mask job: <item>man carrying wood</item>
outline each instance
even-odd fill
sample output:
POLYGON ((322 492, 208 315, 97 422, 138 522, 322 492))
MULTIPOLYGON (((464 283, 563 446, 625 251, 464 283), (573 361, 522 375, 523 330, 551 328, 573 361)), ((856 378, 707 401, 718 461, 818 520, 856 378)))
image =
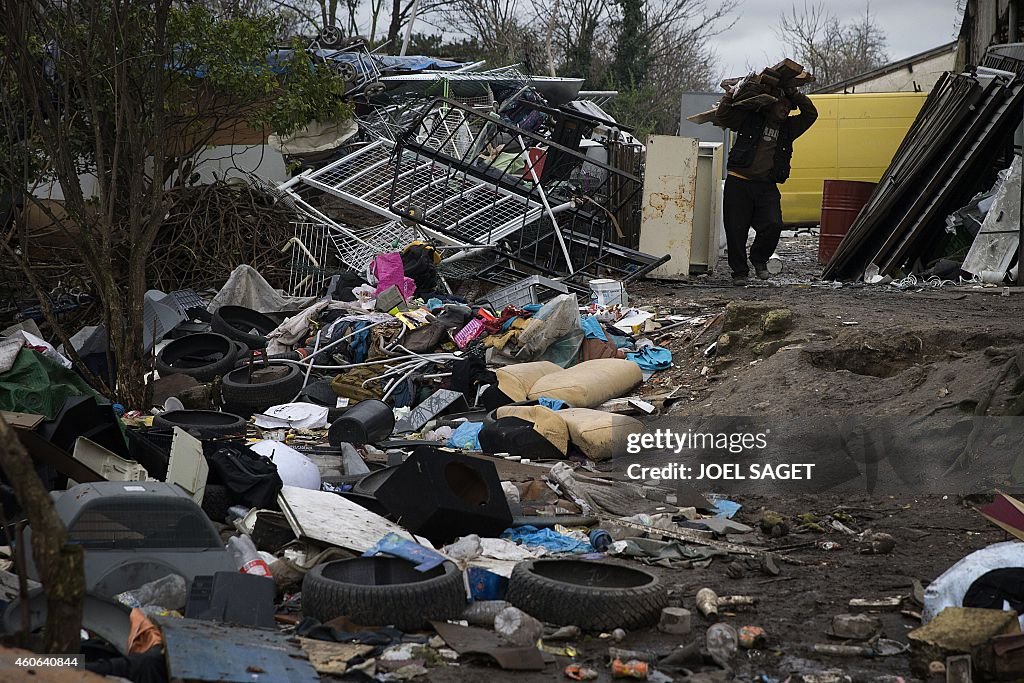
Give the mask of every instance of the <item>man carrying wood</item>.
POLYGON ((756 276, 764 281, 769 278, 767 263, 778 245, 782 228, 781 195, 777 185, 789 179, 794 140, 808 130, 817 118, 817 111, 808 97, 794 88, 784 89, 784 97, 755 111, 734 106, 734 89, 727 86, 725 95, 719 104, 714 119, 717 126, 734 130, 737 135, 728 160, 728 175, 725 183, 723 210, 729 264, 735 286, 746 286, 749 274, 746 246, 749 228, 754 227, 756 236, 748 254, 756 276), (799 109, 799 115, 789 116, 792 109, 799 109))

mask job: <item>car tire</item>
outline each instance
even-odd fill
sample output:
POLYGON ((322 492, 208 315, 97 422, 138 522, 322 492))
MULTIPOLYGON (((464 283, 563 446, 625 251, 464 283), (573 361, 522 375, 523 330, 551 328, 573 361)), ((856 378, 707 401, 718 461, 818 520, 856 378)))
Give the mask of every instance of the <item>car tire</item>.
POLYGON ((157 372, 163 377, 175 374, 189 375, 202 382, 209 381, 230 371, 234 366, 236 358, 236 348, 232 340, 223 335, 215 333, 199 333, 186 336, 172 341, 164 347, 157 356, 155 364, 157 372))
POLYGON ((210 520, 219 524, 225 524, 229 513, 229 508, 241 502, 226 485, 206 484, 201 508, 210 520))
MULTIPOLYGON (((270 368, 287 368, 284 375, 266 382, 249 384, 249 366, 239 368, 224 375, 221 385, 225 404, 255 411, 261 411, 275 405, 291 402, 300 391, 304 380, 303 372, 298 366, 290 364, 284 365, 270 363, 270 368)), ((257 371, 261 368, 257 367, 253 371, 257 371)))
POLYGON ((415 631, 424 628, 431 619, 441 621, 457 618, 466 608, 466 594, 462 573, 455 564, 448 562, 426 572, 419 572, 405 559, 376 556, 335 561, 315 566, 304 577, 302 588, 302 614, 325 622, 343 615, 356 624, 391 626, 403 631, 415 631))
POLYGON ((252 309, 239 306, 221 306, 212 316, 211 324, 213 331, 245 344, 250 348, 254 349, 265 348, 267 344, 266 335, 278 327, 277 323, 267 316, 252 309), (258 334, 250 333, 255 329, 258 334))
POLYGON ((506 599, 512 604, 538 619, 557 625, 576 625, 587 631, 610 631, 616 628, 635 629, 646 627, 658 622, 661 611, 668 603, 667 592, 658 578, 650 573, 616 564, 575 560, 532 560, 517 564, 511 574, 506 599))
POLYGON ((168 428, 176 426, 190 432, 197 432, 201 438, 212 438, 225 436, 246 435, 247 421, 241 417, 230 413, 207 410, 174 410, 155 416, 153 420, 153 428, 168 428))

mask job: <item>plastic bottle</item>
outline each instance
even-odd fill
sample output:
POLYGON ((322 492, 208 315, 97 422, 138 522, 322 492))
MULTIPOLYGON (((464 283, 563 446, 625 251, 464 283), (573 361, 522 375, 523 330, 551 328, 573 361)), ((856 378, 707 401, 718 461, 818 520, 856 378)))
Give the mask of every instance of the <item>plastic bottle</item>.
POLYGON ((717 623, 708 628, 706 635, 706 646, 709 654, 717 661, 721 663, 729 662, 737 650, 739 637, 735 628, 728 624, 722 623, 717 623))
POLYGON ((140 608, 148 606, 156 606, 169 610, 181 610, 185 607, 187 598, 187 582, 181 575, 171 574, 143 585, 133 590, 122 592, 114 597, 117 601, 131 608, 140 608))
POLYGON ((240 535, 229 539, 227 547, 240 571, 245 573, 272 578, 272 574, 266 562, 259 554, 250 537, 245 535, 240 535))

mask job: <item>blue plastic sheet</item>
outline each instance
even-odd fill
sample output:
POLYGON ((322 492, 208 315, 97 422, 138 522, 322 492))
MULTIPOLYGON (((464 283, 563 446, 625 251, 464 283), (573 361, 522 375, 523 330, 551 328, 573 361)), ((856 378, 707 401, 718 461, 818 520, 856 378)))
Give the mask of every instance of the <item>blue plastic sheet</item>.
POLYGON ((420 544, 401 537, 394 533, 388 533, 383 537, 371 548, 364 552, 363 557, 372 557, 381 553, 405 559, 416 564, 415 569, 421 572, 428 571, 439 566, 445 562, 445 556, 420 544))
POLYGON ((586 316, 581 319, 581 326, 584 332, 585 338, 590 339, 597 339, 601 341, 607 342, 608 338, 599 320, 593 316, 586 316))
POLYGON ((467 422, 460 425, 452 434, 447 442, 447 446, 460 449, 478 451, 482 449, 479 440, 479 435, 485 425, 481 422, 477 423, 467 422))
POLYGON ((672 364, 672 355, 670 351, 662 347, 652 346, 648 346, 637 352, 625 354, 627 359, 637 363, 642 371, 647 372, 654 372, 669 369, 672 364))
POLYGON ((528 525, 508 529, 501 534, 501 538, 514 541, 519 544, 530 547, 543 547, 551 552, 583 554, 596 552, 591 543, 578 540, 572 537, 561 534, 551 528, 539 529, 528 525))
POLYGON ((545 397, 539 397, 539 404, 552 410, 558 411, 568 406, 568 405, 564 400, 545 397))

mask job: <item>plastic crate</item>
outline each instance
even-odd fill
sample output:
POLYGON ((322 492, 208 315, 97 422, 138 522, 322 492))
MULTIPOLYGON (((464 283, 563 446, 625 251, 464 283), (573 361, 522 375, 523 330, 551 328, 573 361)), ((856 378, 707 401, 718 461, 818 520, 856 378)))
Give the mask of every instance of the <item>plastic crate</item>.
POLYGON ((520 308, 529 304, 540 303, 558 294, 565 294, 570 292, 564 283, 538 275, 533 275, 511 285, 492 291, 480 300, 490 304, 495 311, 499 311, 510 305, 520 308))

